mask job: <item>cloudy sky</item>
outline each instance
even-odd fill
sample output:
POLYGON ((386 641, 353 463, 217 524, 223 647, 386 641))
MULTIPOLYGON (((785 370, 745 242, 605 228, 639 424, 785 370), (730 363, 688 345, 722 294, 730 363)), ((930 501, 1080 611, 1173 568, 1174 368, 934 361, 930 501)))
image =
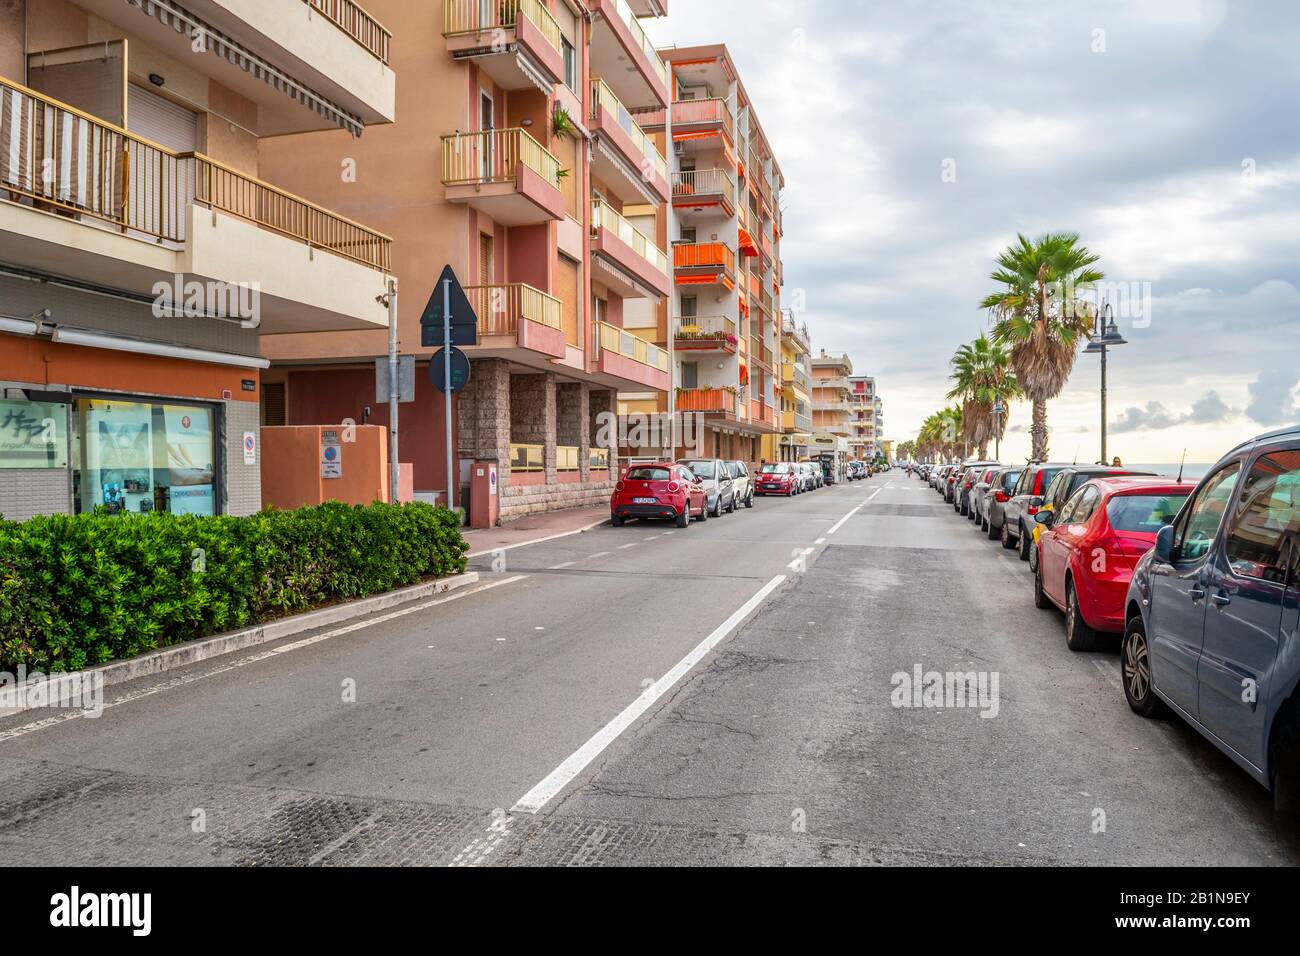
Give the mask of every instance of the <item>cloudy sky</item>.
MULTIPOLYGON (((785 302, 804 289, 814 347, 849 352, 857 371, 875 375, 885 402, 885 437, 912 438, 923 417, 943 404, 950 354, 988 326, 976 303, 988 292, 993 257, 1019 233, 1074 229, 1100 257, 1114 296, 1131 289, 1120 325, 1130 344, 1110 353, 1110 451, 1132 462, 1211 461, 1241 439, 1300 417, 1300 4, 1275 0, 1099 0, 1070 3, 963 0, 673 0, 668 19, 649 28, 660 45, 726 41, 785 172, 785 302)), ((1067 390, 1049 406, 1053 457, 1094 460, 1099 453, 1098 360, 1081 354, 1067 390)), ((1029 407, 1016 404, 1004 459, 1027 456, 1029 407)))

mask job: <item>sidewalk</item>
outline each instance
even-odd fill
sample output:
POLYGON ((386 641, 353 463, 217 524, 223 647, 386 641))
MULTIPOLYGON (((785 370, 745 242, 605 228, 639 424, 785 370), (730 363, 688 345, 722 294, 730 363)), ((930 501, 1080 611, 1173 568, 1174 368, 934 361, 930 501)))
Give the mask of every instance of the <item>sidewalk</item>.
POLYGON ((496 528, 468 530, 462 533, 470 546, 469 556, 472 557, 581 532, 608 522, 610 517, 609 505, 600 505, 592 507, 549 512, 518 519, 496 528))

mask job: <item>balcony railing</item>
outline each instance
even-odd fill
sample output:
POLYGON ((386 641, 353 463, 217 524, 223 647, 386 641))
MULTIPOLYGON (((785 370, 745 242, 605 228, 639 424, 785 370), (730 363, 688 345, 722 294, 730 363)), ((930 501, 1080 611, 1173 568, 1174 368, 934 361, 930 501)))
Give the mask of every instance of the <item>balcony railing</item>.
POLYGON ((388 63, 391 40, 391 33, 372 16, 352 0, 304 0, 308 5, 322 14, 358 43, 373 54, 382 62, 388 63))
POLYGON ((736 323, 726 316, 690 316, 688 317, 678 317, 674 322, 674 334, 677 339, 694 340, 731 337, 732 341, 736 339, 736 323))
POLYGON ((673 173, 672 193, 675 198, 721 195, 734 207, 734 187, 727 171, 719 169, 707 169, 673 173))
POLYGON ((540 0, 444 0, 444 37, 474 33, 481 33, 515 28, 520 14, 532 22, 557 51, 562 50, 562 32, 557 22, 540 0))
POLYGON ((659 271, 667 275, 669 269, 667 255, 619 213, 602 201, 596 200, 592 202, 592 222, 593 230, 602 227, 612 232, 659 271))
POLYGON ((464 289, 478 317, 479 332, 486 335, 517 334, 519 319, 527 319, 555 329, 562 329, 562 304, 560 300, 523 283, 471 286, 464 289))
POLYGON ((560 162, 521 127, 454 134, 443 136, 443 185, 454 185, 514 182, 520 163, 532 170, 557 189, 560 185, 560 162))
POLYGON ((634 40, 641 48, 649 60, 652 68, 666 86, 670 86, 670 80, 668 68, 649 39, 635 14, 631 9, 626 0, 614 0, 615 10, 631 32, 634 40))
POLYGON ((235 215, 267 230, 381 270, 390 269, 392 239, 269 184, 246 175, 197 152, 178 153, 30 89, 0 78, 2 124, 10 146, 0 166, 0 189, 30 199, 35 206, 91 218, 162 241, 184 244, 187 206, 195 202, 235 215))
POLYGON ((673 248, 674 266, 678 268, 694 268, 717 267, 725 270, 730 276, 735 274, 735 252, 723 243, 717 241, 709 243, 685 243, 675 244, 673 248))
POLYGON ((668 166, 665 158, 653 142, 635 121, 632 114, 618 98, 603 80, 595 78, 592 82, 593 120, 602 107, 610 113, 629 136, 645 161, 665 179, 668 179, 668 166))
POLYGON ((674 128, 687 126, 720 124, 730 140, 735 142, 735 120, 727 101, 720 98, 708 98, 704 99, 682 100, 672 103, 672 119, 674 128))
POLYGON ((809 347, 810 343, 809 331, 806 323, 797 323, 788 316, 783 318, 783 334, 798 340, 805 350, 809 347))
POLYGON ((721 387, 679 388, 675 396, 676 410, 680 412, 690 411, 723 413, 739 416, 739 409, 741 401, 736 392, 721 387))
POLYGON ((808 373, 798 366, 792 363, 787 362, 782 365, 783 380, 800 387, 806 391, 810 388, 808 373))
POLYGON ((605 322, 599 322, 601 349, 611 351, 662 372, 668 372, 669 368, 668 354, 665 350, 625 330, 605 322))

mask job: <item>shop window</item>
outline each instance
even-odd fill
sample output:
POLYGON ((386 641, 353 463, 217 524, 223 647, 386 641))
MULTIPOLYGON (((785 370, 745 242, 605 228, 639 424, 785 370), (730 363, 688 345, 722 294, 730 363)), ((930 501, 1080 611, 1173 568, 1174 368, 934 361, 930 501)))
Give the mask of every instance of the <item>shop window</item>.
POLYGON ((67 467, 67 408, 65 404, 34 401, 2 399, 0 403, 0 469, 58 469, 67 467))
POLYGON ((179 514, 216 515, 216 473, 215 414, 210 407, 81 397, 73 402, 73 467, 74 497, 77 513, 101 509, 109 514, 163 512, 179 514))

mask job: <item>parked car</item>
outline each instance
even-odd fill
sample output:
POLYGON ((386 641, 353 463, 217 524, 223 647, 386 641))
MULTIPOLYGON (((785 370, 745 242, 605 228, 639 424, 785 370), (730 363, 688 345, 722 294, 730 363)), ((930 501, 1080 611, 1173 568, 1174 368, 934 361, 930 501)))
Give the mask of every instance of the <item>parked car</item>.
MULTIPOLYGON (((1152 472, 1142 472, 1127 470, 1120 467, 1096 465, 1073 466, 1060 470, 1052 480, 1043 496, 1044 501, 1035 515, 1035 519, 1045 511, 1051 513, 1064 506, 1067 500, 1073 496, 1084 483, 1095 477, 1106 475, 1132 475, 1153 476, 1152 472)), ((1030 572, 1035 572, 1038 552, 1035 546, 1047 525, 1043 522, 1036 522, 1031 528, 1030 561, 1030 572)))
POLYGON ((725 462, 729 472, 733 487, 733 497, 737 504, 742 504, 747 508, 753 508, 755 496, 755 484, 747 463, 739 460, 733 460, 725 462))
POLYGON ((801 493, 813 490, 821 486, 816 478, 820 469, 815 469, 812 463, 804 461, 797 463, 798 468, 801 479, 801 485, 800 489, 801 493))
POLYGON ((1032 538, 1032 525, 1038 509, 1043 503, 1043 496, 1050 483, 1062 469, 1073 466, 1063 463, 1030 462, 1023 470, 1009 501, 1005 502, 1003 521, 1000 532, 1002 546, 1007 549, 1019 547, 1019 556, 1022 561, 1029 561, 1032 538))
POLYGON ((702 521, 707 519, 708 497, 703 483, 688 468, 671 462, 632 465, 625 470, 611 497, 611 522, 616 527, 622 527, 628 518, 647 519, 673 519, 679 528, 686 528, 690 517, 702 521))
POLYGON ((953 467, 951 464, 944 464, 936 467, 929 477, 929 482, 932 488, 942 495, 944 486, 947 476, 951 471, 953 467))
POLYGON ((971 492, 975 483, 983 474, 986 468, 1001 464, 997 462, 980 460, 965 464, 957 482, 954 482, 952 502, 956 511, 963 516, 968 516, 970 512, 971 492))
POLYGON ((1125 627, 1125 602, 1135 564, 1154 545, 1159 529, 1171 523, 1194 488, 1194 484, 1152 476, 1095 476, 1086 480, 1064 504, 1052 509, 1040 508, 1034 518, 1043 532, 1036 546, 1038 554, 1034 577, 1035 605, 1041 608, 1055 606, 1066 612, 1066 642, 1072 651, 1096 650, 1102 633, 1121 634, 1125 627))
POLYGON ((1260 783, 1274 790, 1275 803, 1294 827, 1300 797, 1300 618, 1300 426, 1263 435, 1232 450, 1202 479, 1173 524, 1159 529, 1154 547, 1137 564, 1128 593, 1121 658, 1124 692, 1131 709, 1144 716, 1154 716, 1166 704, 1260 783))
POLYGON ((784 462, 762 464, 758 474, 756 484, 756 493, 763 496, 777 494, 789 497, 799 493, 802 479, 796 464, 784 462))
POLYGON ((1002 467, 999 463, 982 469, 970 492, 970 502, 968 513, 971 521, 982 527, 985 503, 985 499, 993 492, 993 480, 1002 467))
POLYGON ((708 496, 708 509, 712 516, 719 517, 725 512, 733 512, 736 506, 736 499, 730 474, 724 462, 718 459, 682 459, 676 463, 688 467, 693 474, 701 479, 708 496))
POLYGON ((991 490, 984 498, 983 526, 988 535, 988 540, 995 540, 999 538, 1005 518, 1005 508, 1017 484, 1023 469, 1018 467, 1006 467, 998 470, 993 480, 991 490))

